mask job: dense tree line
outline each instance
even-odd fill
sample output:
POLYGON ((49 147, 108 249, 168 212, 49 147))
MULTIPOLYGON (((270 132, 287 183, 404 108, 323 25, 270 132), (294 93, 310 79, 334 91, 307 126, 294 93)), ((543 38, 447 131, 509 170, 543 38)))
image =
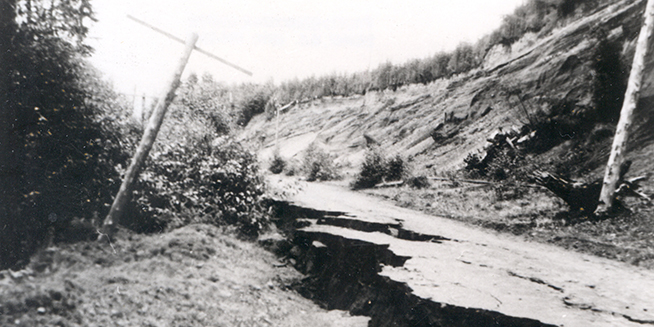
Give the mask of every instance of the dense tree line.
MULTIPOLYGON (((254 115, 265 112, 271 117, 275 107, 279 107, 292 102, 309 100, 327 96, 339 96, 364 95, 370 91, 394 90, 405 85, 414 84, 427 84, 442 78, 448 78, 454 75, 469 72, 480 67, 489 51, 496 46, 509 47, 527 33, 533 33, 542 36, 578 17, 598 9, 602 5, 609 4, 617 0, 527 0, 524 4, 516 8, 512 14, 505 16, 499 28, 474 43, 461 43, 453 51, 436 53, 430 57, 410 60, 401 64, 386 62, 371 70, 349 74, 336 72, 320 76, 313 76, 302 79, 295 78, 275 85, 270 82, 263 85, 247 84, 229 87, 221 86, 232 91, 230 112, 239 126, 246 125, 254 115)), ((223 102, 227 103, 227 98, 223 97, 223 102)))
POLYGON ((281 83, 274 92, 275 99, 282 104, 325 96, 349 96, 355 94, 364 94, 371 90, 394 90, 404 85, 420 83, 426 84, 441 78, 446 78, 456 74, 468 72, 480 66, 489 50, 497 45, 510 46, 527 33, 535 33, 542 36, 551 32, 554 28, 564 25, 570 20, 597 9, 599 6, 614 2, 617 0, 528 0, 522 5, 516 8, 512 14, 505 16, 499 28, 491 33, 483 37, 474 44, 462 43, 450 52, 441 52, 426 58, 411 60, 402 64, 384 63, 369 71, 350 74, 333 73, 323 76, 292 80, 281 83))

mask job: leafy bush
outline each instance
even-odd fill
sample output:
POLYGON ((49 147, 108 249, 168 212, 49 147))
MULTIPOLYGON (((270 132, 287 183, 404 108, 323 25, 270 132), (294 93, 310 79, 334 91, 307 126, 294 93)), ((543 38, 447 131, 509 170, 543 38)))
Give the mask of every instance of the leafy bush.
POLYGON ((267 226, 267 217, 257 210, 260 198, 264 191, 263 179, 259 176, 256 157, 230 138, 224 137, 217 142, 176 148, 163 153, 155 154, 140 178, 134 196, 134 200, 144 217, 124 223, 139 231, 148 232, 169 228, 174 228, 193 223, 208 223, 217 225, 232 224, 237 225, 245 234, 254 235, 267 226))
POLYGON ((247 125, 254 115, 259 114, 265 112, 266 106, 270 99, 270 94, 264 90, 253 90, 251 94, 246 94, 240 105, 240 114, 237 121, 237 125, 243 126, 247 125))
POLYGON ((311 144, 306 150, 303 162, 303 170, 305 173, 308 181, 317 181, 315 180, 324 181, 338 179, 339 177, 337 166, 335 164, 332 157, 314 144, 311 144))
POLYGON ((385 172, 385 176, 384 176, 387 181, 397 181, 402 180, 408 175, 408 170, 403 158, 399 155, 397 155, 386 162, 385 172))
POLYGON ((498 150, 486 168, 486 176, 496 181, 500 181, 509 180, 513 181, 522 180, 527 180, 527 174, 523 172, 524 161, 524 157, 520 152, 509 147, 505 146, 498 150))
MULTIPOLYGON (((207 123, 210 130, 201 132, 212 132, 217 135, 227 134, 234 128, 235 114, 231 109, 231 105, 228 102, 228 88, 221 84, 214 81, 213 77, 209 74, 204 74, 201 79, 192 73, 177 91, 178 95, 172 105, 173 109, 169 109, 171 115, 182 116, 186 116, 188 122, 195 121, 201 121, 207 123), (179 107, 182 110, 174 110, 179 107)), ((188 126, 181 126, 184 128, 188 126)))
POLYGON ((354 189, 370 188, 384 181, 398 181, 403 180, 409 176, 409 170, 403 158, 399 154, 389 160, 385 158, 381 150, 377 147, 371 149, 367 150, 364 161, 359 172, 351 186, 354 189))
MULTIPOLYGON (((244 235, 253 236, 267 226, 267 217, 260 208, 260 197, 263 191, 263 183, 254 155, 231 139, 230 134, 240 114, 239 110, 230 105, 229 89, 213 80, 209 74, 199 79, 192 74, 179 89, 177 98, 172 103, 153 149, 134 191, 132 211, 122 223, 139 232, 152 232, 175 228, 192 223, 203 223, 236 225, 244 235)), ((240 92, 241 103, 248 102, 246 97, 263 90, 251 85, 242 85, 230 90, 240 92)))

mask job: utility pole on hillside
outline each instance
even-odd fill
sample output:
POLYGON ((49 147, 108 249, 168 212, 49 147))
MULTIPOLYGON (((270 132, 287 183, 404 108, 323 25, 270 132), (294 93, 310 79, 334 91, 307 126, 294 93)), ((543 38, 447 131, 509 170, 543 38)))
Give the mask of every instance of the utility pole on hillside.
POLYGON ((133 182, 136 180, 143 164, 151 149, 161 126, 168 107, 175 97, 175 92, 180 83, 181 76, 195 45, 198 38, 197 34, 193 33, 186 41, 186 47, 172 78, 163 96, 158 102, 149 120, 139 145, 126 172, 119 190, 113 202, 109 213, 105 219, 99 239, 111 239, 116 230, 125 207, 130 197, 133 182))
POLYGON ((654 0, 648 0, 644 16, 644 23, 642 27, 637 41, 636 48, 625 97, 613 142, 611 148, 611 153, 608 161, 598 206, 594 214, 601 215, 605 215, 612 209, 616 190, 620 177, 620 168, 624 161, 624 156, 627 144, 629 129, 632 125, 633 115, 635 109, 637 105, 644 69, 645 59, 654 27, 654 0))
POLYGON ((127 16, 131 19, 171 38, 185 44, 185 50, 163 96, 159 98, 156 106, 152 113, 146 126, 140 143, 125 174, 120 188, 113 202, 109 213, 103 223, 102 230, 98 239, 103 240, 105 239, 110 240, 115 233, 123 212, 131 194, 133 183, 137 178, 142 166, 150 151, 155 141, 168 107, 175 97, 175 93, 180 83, 181 76, 193 50, 196 50, 251 76, 252 73, 242 68, 228 62, 204 50, 200 49, 195 46, 199 35, 194 33, 188 37, 185 41, 133 17, 127 16))

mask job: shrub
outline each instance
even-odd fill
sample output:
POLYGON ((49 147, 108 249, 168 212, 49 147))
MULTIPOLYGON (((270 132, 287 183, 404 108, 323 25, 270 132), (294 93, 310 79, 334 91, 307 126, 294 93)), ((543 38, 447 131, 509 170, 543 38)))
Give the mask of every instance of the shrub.
POLYGON ((366 152, 365 158, 360 170, 355 179, 352 185, 352 189, 357 189, 370 188, 383 181, 383 179, 386 174, 386 161, 378 149, 371 149, 366 152))
POLYGON ((428 178, 425 176, 412 176, 406 180, 406 185, 407 185, 412 188, 418 189, 427 188, 431 185, 428 178))
POLYGON ((323 181, 338 179, 340 177, 332 157, 315 145, 311 144, 306 151, 303 163, 303 170, 305 173, 308 181, 314 181, 318 180, 323 181))
POLYGON ((295 175, 300 173, 301 171, 301 163, 296 160, 290 159, 292 160, 287 161, 285 164, 284 172, 286 176, 295 176, 295 175))
POLYGON ((514 180, 527 180, 527 175, 521 169, 525 164, 523 155, 519 152, 511 148, 505 147, 496 153, 493 159, 489 164, 487 168, 487 176, 496 181, 501 181, 509 179, 514 180))
POLYGON ((370 188, 384 181, 399 181, 403 180, 409 176, 409 170, 403 158, 399 155, 387 160, 379 148, 376 147, 366 152, 365 158, 360 170, 351 186, 354 189, 370 188))
POLYGON ((273 158, 269 167, 269 171, 273 173, 274 174, 279 174, 283 172, 286 166, 286 164, 285 160, 281 157, 277 151, 274 154, 273 158))
POLYGON ((134 195, 134 201, 144 218, 124 222, 137 231, 150 232, 168 228, 174 228, 193 223, 208 223, 216 225, 234 224, 247 234, 255 234, 267 226, 267 217, 257 210, 260 198, 264 191, 263 179, 259 175, 255 155, 247 151, 231 139, 223 137, 222 142, 181 147, 154 155, 139 180, 134 195))
POLYGON ((396 181, 403 180, 407 176, 408 172, 407 166, 403 159, 400 155, 397 155, 391 159, 386 163, 385 172, 384 178, 388 181, 396 181))
MULTIPOLYGON (((254 155, 232 140, 229 135, 234 123, 232 109, 226 88, 205 74, 200 80, 192 74, 178 91, 178 96, 171 105, 154 147, 134 191, 133 202, 134 206, 124 220, 123 224, 139 232, 153 232, 175 228, 192 223, 207 223, 216 225, 235 224, 244 235, 253 236, 266 227, 268 219, 260 208, 260 198, 263 191, 263 183, 254 155)), ((251 85, 243 85, 236 89, 245 97, 240 103, 256 103, 261 96, 265 96, 265 90, 251 85)))
POLYGON ((171 105, 169 116, 174 116, 178 118, 184 117, 186 121, 182 126, 182 133, 189 131, 188 124, 197 121, 201 121, 209 127, 210 131, 218 135, 227 134, 233 129, 234 125, 230 104, 227 99, 228 88, 215 81, 210 74, 206 73, 199 79, 195 74, 191 74, 185 82, 178 89, 176 98, 171 105))
POLYGON ((463 169, 467 171, 468 176, 472 178, 478 178, 486 175, 486 165, 482 160, 479 154, 475 153, 469 153, 465 159, 464 157, 464 162, 466 165, 463 169))
POLYGON ((255 90, 250 94, 246 94, 240 105, 240 114, 237 121, 237 125, 243 126, 247 125, 254 115, 259 114, 265 112, 266 106, 270 99, 270 94, 263 90, 255 90))

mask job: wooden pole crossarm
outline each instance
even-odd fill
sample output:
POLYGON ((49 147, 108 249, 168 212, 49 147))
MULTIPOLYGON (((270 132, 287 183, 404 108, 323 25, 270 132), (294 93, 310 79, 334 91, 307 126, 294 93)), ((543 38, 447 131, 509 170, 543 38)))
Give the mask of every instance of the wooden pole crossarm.
MULTIPOLYGON (((205 55, 222 63, 231 67, 248 75, 252 77, 253 73, 243 68, 229 62, 207 51, 195 46, 193 49, 205 55)), ((149 24, 130 15, 127 15, 128 18, 153 30, 166 36, 171 39, 183 44, 187 43, 184 40, 173 35, 156 27, 149 24)))

